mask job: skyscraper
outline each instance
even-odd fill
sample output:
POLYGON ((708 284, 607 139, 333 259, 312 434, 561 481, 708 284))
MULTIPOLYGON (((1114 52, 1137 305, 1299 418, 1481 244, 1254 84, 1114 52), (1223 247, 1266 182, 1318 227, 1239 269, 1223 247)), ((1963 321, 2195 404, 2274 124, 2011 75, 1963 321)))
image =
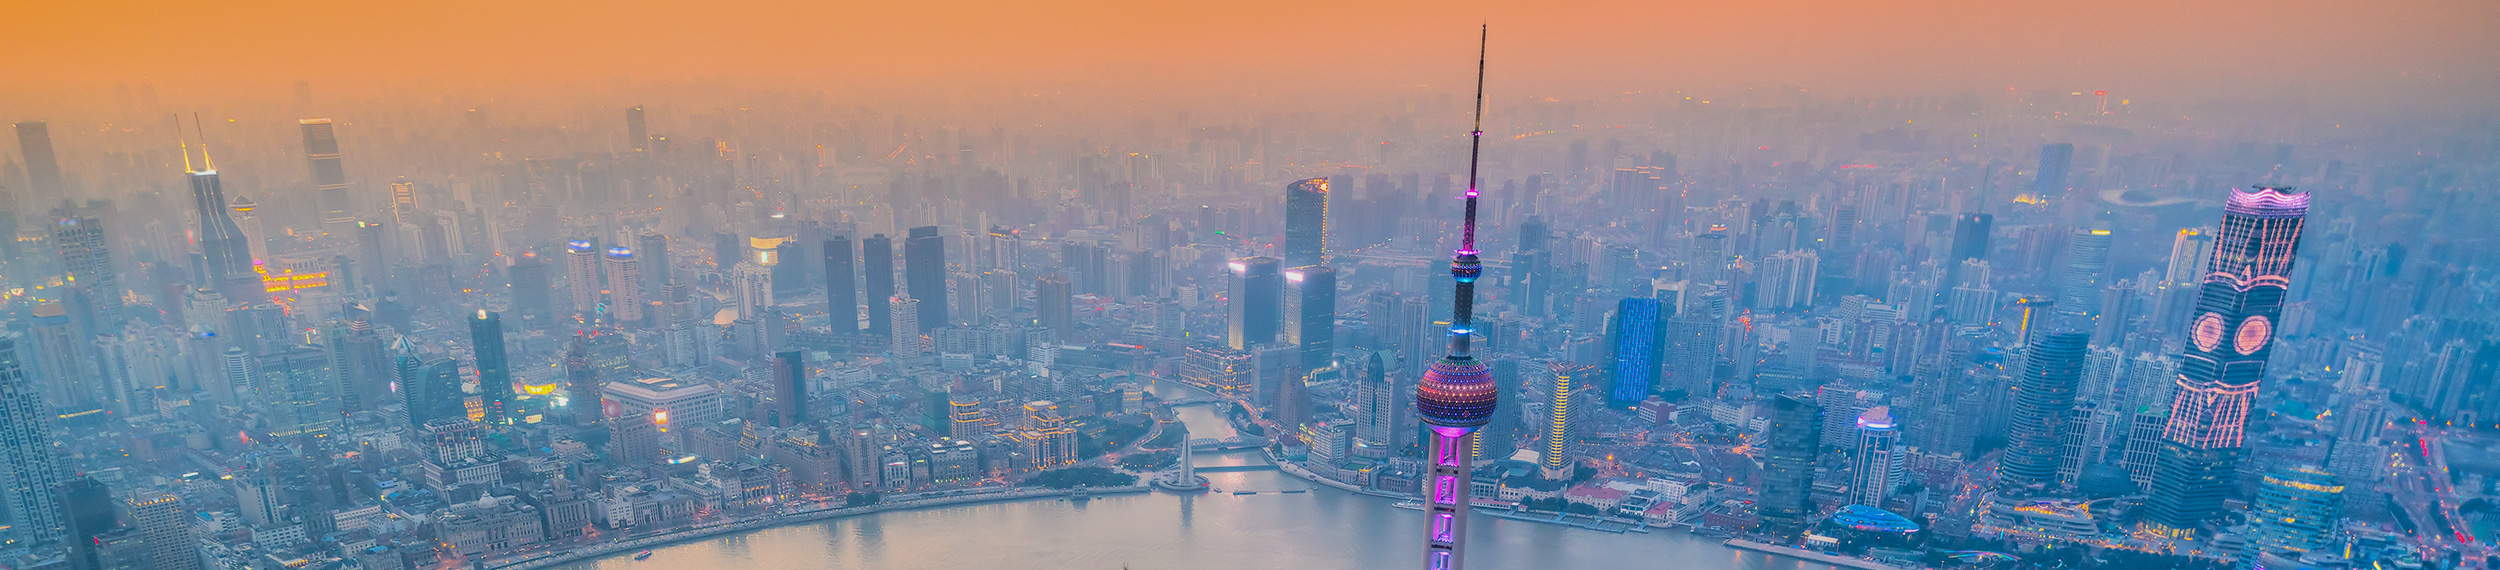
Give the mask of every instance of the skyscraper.
POLYGON ((142 492, 129 497, 124 505, 131 524, 145 538, 150 570, 200 570, 199 548, 191 526, 191 514, 177 495, 161 492, 142 492))
POLYGON ((1665 336, 1669 311, 1658 298, 1624 298, 1619 301, 1610 328, 1614 357, 1608 362, 1611 381, 1609 403, 1619 408, 1632 406, 1647 398, 1655 388, 1665 352, 1665 336))
POLYGON ((2106 270, 2112 238, 2110 229, 2083 229, 2079 228, 2069 237, 2064 265, 2060 270, 2058 281, 2057 313, 2069 315, 2082 315, 2097 312, 2103 274, 2106 270))
POLYGON ((1300 354, 1300 369, 1306 371, 1320 370, 1330 364, 1335 346, 1335 323, 1337 282, 1335 270, 1327 265, 1296 267, 1284 270, 1283 275, 1287 290, 1283 300, 1281 332, 1285 341, 1298 347, 1300 354))
POLYGON ((310 118, 298 120, 312 180, 315 185, 317 205, 321 213, 320 220, 326 226, 343 226, 354 222, 353 208, 332 121, 327 118, 310 118))
POLYGON ((1370 457, 1385 457, 1395 451, 1393 441, 1397 414, 1403 403, 1395 392, 1395 383, 1387 376, 1393 354, 1388 351, 1366 351, 1357 355, 1354 366, 1358 366, 1356 379, 1354 408, 1352 412, 1357 422, 1354 433, 1354 445, 1358 454, 1370 457))
POLYGON ((654 232, 645 232, 637 235, 634 254, 639 261, 640 287, 640 299, 651 300, 659 298, 664 287, 674 280, 669 244, 670 240, 667 235, 654 232))
POLYGON ((89 476, 80 475, 71 479, 61 487, 61 501, 65 509, 67 529, 67 542, 71 549, 71 568, 75 570, 99 570, 95 538, 117 527, 117 503, 105 485, 89 476))
POLYGON ((857 256, 848 237, 838 236, 824 241, 822 245, 827 284, 827 300, 828 318, 832 331, 838 334, 857 332, 858 328, 858 289, 855 264, 857 256))
POLYGON ((87 330, 101 332, 118 331, 123 309, 122 291, 102 219, 74 215, 61 218, 53 224, 52 235, 67 280, 73 291, 73 301, 82 314, 77 316, 87 330))
POLYGON ((911 297, 918 301, 918 321, 923 328, 944 327, 950 325, 947 298, 948 287, 944 243, 935 226, 909 228, 904 248, 906 284, 911 297))
POLYGON ((1814 511, 1810 495, 1815 461, 1820 453, 1821 407, 1790 394, 1783 394, 1772 398, 1768 414, 1769 424, 1761 444, 1763 469, 1760 478, 1758 511, 1764 528, 1773 532, 1792 533, 1802 528, 1814 511))
POLYGON ((1855 450, 1851 458, 1851 478, 1847 503, 1880 507, 1895 488, 1905 481, 1906 455, 1899 445, 1899 427, 1890 412, 1890 406, 1876 406, 1866 410, 1856 418, 1855 450))
POLYGON ((1278 259, 1255 256, 1228 261, 1229 276, 1228 285, 1229 318, 1227 322, 1227 346, 1235 350, 1245 350, 1260 344, 1275 342, 1281 318, 1282 277, 1278 259))
POLYGON ((890 353, 897 358, 915 358, 922 355, 921 329, 918 319, 918 306, 920 301, 905 293, 896 295, 889 300, 890 324, 890 353))
POLYGON ((1050 333, 1051 339, 1056 342, 1065 342, 1073 337, 1075 330, 1071 284, 1065 275, 1054 272, 1038 278, 1035 284, 1036 324, 1050 333))
POLYGON ((2082 332, 2048 331, 2033 335, 2023 357, 2023 369, 2010 398, 2013 404, 2007 429, 2007 450, 1998 461, 1997 492, 2014 496, 2025 496, 2058 489, 2058 467, 2063 459, 2062 449, 2084 366, 2089 336, 2082 332))
POLYGON ((2149 524, 2175 534, 2187 533, 2218 513, 2231 486, 2243 442, 2243 429, 2271 351, 2275 321, 2283 309, 2310 195, 2287 188, 2259 187, 2246 191, 2234 190, 2225 203, 2225 217, 2216 235, 2190 330, 2190 338, 2180 358, 2178 385, 2171 402, 2146 511, 2149 524))
POLYGON ((1286 233, 1283 246, 1283 265, 1290 267, 1299 267, 1325 264, 1327 234, 1326 225, 1331 187, 1327 178, 1311 178, 1294 182, 1286 186, 1286 233))
POLYGON ((1568 361, 1555 361, 1548 364, 1549 390, 1549 402, 1541 452, 1541 474, 1546 480, 1565 481, 1572 479, 1575 464, 1568 452, 1572 414, 1571 403, 1574 393, 1574 379, 1581 374, 1581 366, 1568 361))
MULTIPOLYGON (((1477 165, 1481 147, 1483 42, 1480 38, 1479 89, 1475 105, 1476 125, 1471 134, 1471 150, 1461 248, 1454 253, 1450 272, 1455 282, 1449 353, 1426 371, 1416 387, 1416 410, 1431 432, 1426 489, 1427 523, 1423 567, 1428 570, 1461 570, 1464 566, 1464 542, 1471 503, 1473 450, 1468 444, 1475 431, 1488 424, 1498 405, 1499 389, 1487 365, 1471 356, 1473 285, 1483 272, 1476 248, 1476 215, 1478 206, 1477 165)), ((1246 274, 1246 266, 1235 270, 1246 274)), ((1238 296, 1233 303, 1245 303, 1238 296)))
MULTIPOLYGON (((2241 568, 2297 568, 2310 566, 2296 563, 2306 554, 2336 548, 2335 537, 2342 509, 2342 493, 2345 487, 2334 474, 2310 465, 2295 465, 2278 468, 2262 477, 2257 497, 2250 508, 2247 542, 2241 551, 2241 568)), ((2331 554, 2340 560, 2342 554, 2331 554)))
POLYGON ((642 278, 636 252, 630 248, 622 246, 612 246, 607 249, 606 258, 608 280, 611 284, 607 290, 609 300, 607 311, 609 323, 613 326, 637 325, 643 322, 646 305, 641 292, 642 278))
POLYGON ((547 266, 536 253, 526 251, 505 271, 509 281, 512 309, 518 313, 528 328, 546 327, 553 317, 552 288, 547 266))
POLYGON ((793 427, 803 425, 809 419, 806 407, 808 375, 804 351, 791 350, 774 354, 772 395, 775 415, 769 424, 778 427, 793 427))
POLYGON ((65 477, 64 458, 55 445, 53 426, 54 414, 47 408, 33 377, 20 332, 0 332, 0 514, 6 514, 6 538, 22 542, 39 543, 59 540, 68 532, 66 515, 57 490, 65 477))
POLYGON ((2044 198, 2064 195, 2069 188, 2069 178, 2074 152, 2074 145, 2070 143, 2051 143, 2042 145, 2039 168, 2035 171, 2035 178, 2030 189, 2033 195, 2044 198))
POLYGON ((640 105, 636 105, 625 110, 625 123, 627 131, 626 148, 629 153, 640 154, 646 152, 650 140, 647 128, 645 109, 640 105))
POLYGON ((482 405, 485 409, 487 423, 497 425, 508 424, 512 422, 510 403, 513 390, 511 372, 499 313, 493 313, 480 309, 469 321, 469 325, 482 405))
POLYGON ((242 230, 231 218, 218 174, 206 148, 202 149, 203 168, 191 169, 187 146, 184 150, 185 167, 194 200, 198 232, 195 240, 202 252, 203 274, 213 288, 234 304, 245 305, 266 301, 268 295, 253 267, 251 250, 242 230))
POLYGON ((566 272, 567 286, 573 313, 588 313, 594 311, 602 299, 599 293, 601 286, 598 275, 596 246, 593 241, 585 239, 575 239, 567 241, 566 258, 566 272))
POLYGON ((54 203, 69 198, 52 142, 50 138, 47 123, 40 121, 26 121, 14 124, 22 156, 26 165, 27 191, 23 197, 30 206, 54 203))
POLYGON ((760 317, 765 310, 777 304, 775 289, 775 269, 780 263, 780 238, 748 238, 742 257, 732 268, 730 277, 732 290, 739 309, 739 318, 760 317))
POLYGON ((871 334, 883 336, 891 333, 891 320, 890 299, 896 294, 893 265, 893 252, 891 240, 882 234, 876 234, 861 241, 862 248, 860 269, 864 277, 865 286, 863 292, 868 301, 867 311, 870 319, 869 330, 871 334))

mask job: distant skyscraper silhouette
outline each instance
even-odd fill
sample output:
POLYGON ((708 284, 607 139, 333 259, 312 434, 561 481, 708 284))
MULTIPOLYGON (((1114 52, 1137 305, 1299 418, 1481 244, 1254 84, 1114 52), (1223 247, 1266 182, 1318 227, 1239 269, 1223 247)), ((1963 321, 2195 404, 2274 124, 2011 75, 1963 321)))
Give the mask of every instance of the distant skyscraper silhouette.
POLYGON ((646 307, 641 290, 641 268, 635 251, 625 246, 614 246, 607 249, 605 257, 608 280, 611 284, 607 290, 609 301, 607 309, 608 319, 611 326, 624 326, 639 325, 643 320, 646 307))
POLYGON ((2007 429, 2007 450, 1998 463, 1997 484, 1998 492, 2016 496, 2056 490, 2064 440, 2075 405, 2089 338, 2086 333, 2066 331, 2045 331, 2034 335, 2023 356, 2023 368, 2011 394, 2012 408, 2007 429))
POLYGON ((268 296, 254 267, 251 250, 242 230, 230 216, 218 174, 205 146, 201 153, 203 164, 198 170, 190 167, 188 149, 184 149, 185 166, 194 201, 198 232, 195 240, 202 252, 203 275, 210 282, 208 286, 215 289, 231 303, 246 305, 267 301, 268 296))
POLYGON ((103 222, 100 218, 71 215, 59 219, 53 224, 51 236, 74 295, 73 300, 82 313, 79 317, 87 330, 103 333, 120 331, 119 323, 124 311, 122 289, 103 222))
POLYGON ((354 222, 353 207, 348 190, 348 180, 344 173, 339 146, 332 121, 327 118, 310 118, 299 120, 305 151, 316 192, 316 204, 320 210, 322 223, 326 226, 344 226, 354 222))
POLYGON ((40 211, 41 207, 69 198, 46 122, 27 121, 14 124, 22 157, 26 165, 27 190, 21 195, 22 205, 40 211))
POLYGON ((2112 240, 2112 231, 2107 229, 2079 229, 2074 230, 2068 241, 2064 265, 2059 272, 2056 313, 2070 315, 2082 315, 2097 312, 2103 275, 2106 271, 2112 240))
POLYGON ((629 153, 640 154, 646 152, 649 142, 644 106, 637 105, 626 109, 625 114, 625 122, 627 133, 626 147, 629 153))
POLYGON ((857 255, 851 241, 846 237, 835 237, 822 242, 827 284, 827 306, 831 330, 838 334, 856 332, 858 328, 859 309, 856 261, 857 255))
POLYGON ((493 426, 512 423, 512 376, 499 313, 478 310, 469 321, 473 352, 477 370, 481 403, 485 409, 485 421, 493 426))
POLYGON ((573 313, 586 313, 594 311, 602 299, 599 293, 601 286, 598 276, 596 246, 594 241, 586 239, 568 240, 565 259, 567 286, 573 313))
POLYGON ((882 234, 876 234, 862 240, 861 267, 865 285, 863 292, 868 301, 869 329, 874 335, 889 335, 891 330, 891 298, 896 294, 893 264, 894 256, 891 239, 882 234))
POLYGON ((2071 188, 2069 178, 2074 152, 2074 145, 2070 143, 2052 143, 2042 145, 2039 167, 2035 172, 2035 178, 2030 189, 2033 195, 2043 198, 2062 196, 2071 188))
POLYGON ((1286 232, 1284 246, 1283 264, 1289 268, 1325 264, 1327 236, 1326 225, 1331 187, 1327 178, 1312 178, 1290 183, 1286 188, 1286 232))
POLYGON ((934 226, 909 228, 904 248, 906 284, 911 297, 918 301, 918 321, 924 329, 941 328, 950 325, 946 263, 943 239, 938 235, 938 228, 934 226))
POLYGON ((2244 427, 2271 352, 2275 326, 2285 303, 2310 196, 2289 188, 2259 187, 2246 191, 2234 190, 2225 203, 2225 218, 2217 232, 2179 365, 2178 386, 2173 395, 2146 509, 2148 523, 2175 534, 2188 533, 2218 513, 2233 483, 2244 440, 2244 427))

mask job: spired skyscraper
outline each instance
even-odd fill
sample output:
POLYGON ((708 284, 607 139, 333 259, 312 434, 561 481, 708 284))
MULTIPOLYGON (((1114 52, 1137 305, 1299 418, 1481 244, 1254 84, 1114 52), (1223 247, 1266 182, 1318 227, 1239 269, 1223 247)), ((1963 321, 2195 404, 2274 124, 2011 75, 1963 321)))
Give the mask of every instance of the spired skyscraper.
POLYGON ((1479 195, 1477 169, 1481 150, 1483 95, 1483 56, 1487 34, 1480 38, 1479 78, 1465 202, 1461 248, 1454 253, 1450 271, 1455 280, 1449 354, 1431 365, 1416 387, 1416 408, 1421 419, 1429 428, 1431 439, 1427 459, 1430 464, 1425 485, 1427 522, 1423 566, 1426 570, 1461 570, 1464 565, 1464 546, 1472 485, 1472 435, 1488 423, 1498 407, 1499 389, 1489 366, 1471 356, 1473 286, 1483 271, 1476 245, 1476 223, 1479 195))
POLYGON ((1326 223, 1330 190, 1329 180, 1325 178, 1312 178, 1290 183, 1286 188, 1286 231, 1283 262, 1286 267, 1299 267, 1325 264, 1327 238, 1326 223))
POLYGON ((2146 519, 2148 527, 2174 535, 2186 535, 2217 514, 2231 488, 2243 446, 2244 425, 2263 376, 2274 337, 2275 321, 2282 311, 2310 197, 2291 188, 2259 187, 2246 191, 2234 190, 2225 203, 2225 217, 2214 239, 2199 298, 2189 324, 2190 336, 2179 361, 2179 377, 2156 461, 2146 519))
POLYGON ((192 193, 199 231, 197 242, 202 254, 201 277, 231 303, 245 305, 267 300, 267 293, 253 267, 253 260, 248 243, 241 228, 230 217, 218 173, 204 145, 202 152, 202 168, 191 168, 186 144, 183 150, 185 167, 192 193))

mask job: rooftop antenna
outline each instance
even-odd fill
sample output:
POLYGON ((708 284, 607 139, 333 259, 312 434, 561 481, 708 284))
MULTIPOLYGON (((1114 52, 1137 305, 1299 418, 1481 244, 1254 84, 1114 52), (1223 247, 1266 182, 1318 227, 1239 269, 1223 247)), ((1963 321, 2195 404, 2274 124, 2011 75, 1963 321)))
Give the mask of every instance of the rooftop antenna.
POLYGON ((199 117, 198 113, 194 111, 194 117, 195 129, 203 139, 202 154, 204 172, 214 172, 216 169, 213 164, 213 160, 209 155, 209 150, 208 139, 205 135, 204 128, 204 123, 199 117))
POLYGON ((1471 143, 1461 248, 1455 253, 1452 270, 1460 289, 1454 299, 1451 356, 1468 357, 1471 351, 1473 283, 1481 274, 1482 268, 1476 243, 1477 216, 1480 193, 1478 175, 1482 138, 1482 117, 1484 105, 1485 64, 1489 34, 1489 24, 1480 29, 1479 64, 1471 143))

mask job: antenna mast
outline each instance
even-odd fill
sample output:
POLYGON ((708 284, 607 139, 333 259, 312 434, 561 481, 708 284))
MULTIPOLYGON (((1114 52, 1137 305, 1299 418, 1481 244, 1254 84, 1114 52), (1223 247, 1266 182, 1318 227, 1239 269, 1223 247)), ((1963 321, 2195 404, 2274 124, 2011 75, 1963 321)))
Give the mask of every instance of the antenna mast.
POLYGON ((1454 359, 1469 359, 1471 351, 1473 284, 1481 276, 1482 268, 1476 244, 1476 226, 1479 197, 1478 172, 1483 134, 1482 119, 1484 104, 1485 62, 1489 37, 1489 24, 1480 33, 1478 77, 1474 113, 1465 203, 1462 245, 1453 258, 1451 272, 1456 281, 1452 323, 1450 357, 1454 359))

